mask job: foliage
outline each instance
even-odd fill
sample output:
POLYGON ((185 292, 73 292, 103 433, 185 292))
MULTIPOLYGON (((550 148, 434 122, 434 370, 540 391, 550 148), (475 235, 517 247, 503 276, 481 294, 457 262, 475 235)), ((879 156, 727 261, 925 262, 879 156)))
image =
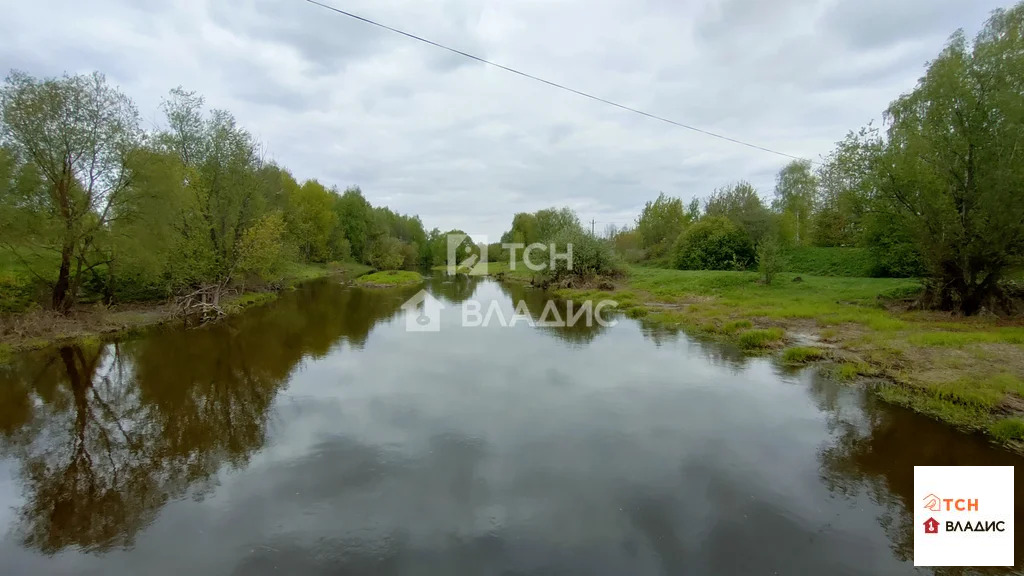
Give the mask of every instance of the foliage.
POLYGON ((376 266, 417 268, 431 261, 432 247, 419 218, 372 206, 355 187, 341 194, 313 179, 300 183, 284 168, 264 162, 262 146, 224 110, 206 110, 203 97, 178 87, 162 103, 167 128, 144 134, 131 101, 97 74, 39 80, 14 71, 0 90, 0 273, 10 288, 4 290, 3 309, 21 309, 37 298, 37 285, 48 284, 53 307, 64 312, 77 301, 157 299, 207 286, 224 286, 251 281, 278 282, 300 263, 355 260, 366 264, 372 255, 376 266))
POLYGON ((778 241, 773 238, 769 237, 762 240, 757 247, 756 254, 759 273, 761 274, 762 281, 767 285, 771 284, 777 274, 782 270, 784 265, 782 253, 778 241))
POLYGON ((817 180, 811 169, 810 160, 795 160, 784 167, 778 174, 775 192, 774 208, 780 215, 780 233, 787 244, 799 246, 809 244, 811 237, 810 230, 817 188, 817 180))
POLYGON ((571 277, 586 279, 617 276, 623 272, 623 266, 609 243, 605 240, 596 237, 578 227, 574 228, 570 227, 562 230, 551 240, 555 247, 555 254, 559 255, 571 252, 571 262, 557 256, 554 260, 554 265, 547 268, 544 273, 546 278, 553 281, 558 281, 564 278, 571 277))
POLYGON ((889 126, 877 165, 879 173, 878 208, 890 214, 896 224, 909 232, 928 269, 930 294, 936 306, 973 315, 984 307, 1000 308, 1000 282, 1006 270, 1024 255, 1024 193, 1024 164, 1017 154, 1024 123, 1024 2, 1008 10, 997 10, 971 44, 960 31, 954 34, 913 91, 894 101, 887 111, 889 126))
MULTIPOLYGON (((785 270, 795 273, 819 276, 871 277, 876 275, 876 260, 869 249, 853 247, 846 248, 834 247, 818 247, 809 246, 791 249, 785 253, 785 270)), ((882 277, 891 277, 886 274, 882 277)))
POLYGON ((370 265, 379 270, 395 270, 401 268, 404 262, 403 245, 399 240, 390 236, 379 236, 370 246, 367 261, 370 265))
POLYGON ((283 262, 282 239, 285 233, 286 227, 284 219, 280 213, 276 212, 264 216, 255 224, 243 232, 239 247, 238 272, 254 274, 264 280, 271 280, 275 278, 283 262))
POLYGON ((518 213, 514 216, 510 230, 504 233, 501 238, 501 243, 519 243, 527 246, 536 243, 550 243, 555 236, 564 229, 571 229, 580 228, 580 223, 577 215, 568 207, 561 208, 549 208, 540 210, 535 213, 518 213))
POLYGON ((870 125, 857 132, 850 132, 824 160, 816 173, 818 188, 815 211, 812 216, 811 233, 815 245, 827 247, 853 246, 861 242, 863 231, 863 220, 869 211, 869 201, 874 189, 874 160, 877 154, 876 140, 872 136, 878 130, 870 125))
POLYGON ((747 234, 728 219, 720 216, 705 217, 685 230, 679 237, 673 250, 675 265, 678 269, 697 270, 730 270, 745 269, 753 259, 753 248, 747 234))
POLYGON ((682 202, 679 198, 668 198, 664 193, 660 193, 656 200, 647 202, 637 222, 636 232, 640 240, 640 247, 647 251, 648 255, 652 257, 658 257, 666 252, 685 227, 694 216, 684 210, 682 202))
POLYGON ((344 256, 333 251, 331 243, 332 233, 337 225, 339 215, 334 211, 335 195, 316 180, 308 180, 300 186, 291 187, 287 203, 286 221, 288 234, 294 244, 298 246, 301 257, 308 262, 324 262, 330 259, 337 259, 344 256))
POLYGON ((724 217, 728 219, 747 234, 751 242, 756 245, 771 232, 773 225, 771 213, 762 201, 755 188, 749 182, 741 181, 734 184, 716 190, 708 200, 705 207, 705 215, 715 217, 724 217))
POLYGON ((54 275, 51 303, 55 309, 66 310, 74 304, 86 274, 105 261, 106 226, 122 212, 122 200, 129 181, 127 158, 141 138, 138 115, 132 102, 118 90, 108 85, 104 76, 98 73, 39 80, 16 70, 10 74, 0 92, 0 138, 9 148, 2 170, 8 175, 4 184, 1 221, 5 224, 3 241, 10 250, 17 251, 21 244, 27 241, 59 254, 59 267, 54 275))

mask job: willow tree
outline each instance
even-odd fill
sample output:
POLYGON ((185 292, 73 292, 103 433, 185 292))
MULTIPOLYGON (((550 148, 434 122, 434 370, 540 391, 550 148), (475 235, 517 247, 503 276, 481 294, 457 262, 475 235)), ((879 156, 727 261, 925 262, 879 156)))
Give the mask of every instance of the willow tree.
POLYGON ((937 306, 970 314, 1001 303, 1000 283, 1007 268, 1016 263, 1024 252, 1024 2, 1010 9, 996 11, 972 43, 961 32, 954 34, 913 91, 896 100, 887 111, 888 137, 880 159, 879 194, 913 238, 929 270, 929 294, 937 306))
POLYGON ((4 210, 17 215, 4 220, 25 225, 23 230, 8 229, 8 234, 19 234, 18 239, 8 239, 10 245, 51 250, 59 255, 59 266, 52 284, 52 307, 63 312, 74 304, 85 272, 103 264, 95 252, 96 243, 119 212, 130 178, 126 160, 141 138, 138 114, 129 98, 107 83, 105 77, 98 73, 40 80, 16 70, 9 75, 0 91, 0 139, 15 151, 20 160, 37 172, 41 179, 40 186, 21 187, 17 198, 5 197, 4 210))

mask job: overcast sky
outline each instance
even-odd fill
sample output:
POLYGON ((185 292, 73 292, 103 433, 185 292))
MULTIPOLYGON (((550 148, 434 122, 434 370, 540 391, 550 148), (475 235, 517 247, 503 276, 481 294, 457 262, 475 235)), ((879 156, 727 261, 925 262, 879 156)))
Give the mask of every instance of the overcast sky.
MULTIPOLYGON (((662 191, 687 200, 739 179, 751 180, 766 199, 785 159, 644 118, 477 63, 345 17, 300 0, 43 0, 6 3, 0 22, 0 70, 15 68, 40 76, 101 70, 135 100, 148 128, 162 126, 159 101, 176 85, 202 93, 211 107, 227 109, 266 146, 270 157, 302 179, 313 178, 340 188, 358 184, 371 202, 421 216, 426 226, 497 236, 509 226, 513 212, 568 205, 586 221, 632 223, 644 203, 662 191)), ((956 27, 973 34, 993 9, 1010 3, 996 0, 407 0, 321 0, 329 4, 529 73, 669 118, 796 155, 817 159, 848 131, 880 117, 887 104, 913 84, 956 27)))

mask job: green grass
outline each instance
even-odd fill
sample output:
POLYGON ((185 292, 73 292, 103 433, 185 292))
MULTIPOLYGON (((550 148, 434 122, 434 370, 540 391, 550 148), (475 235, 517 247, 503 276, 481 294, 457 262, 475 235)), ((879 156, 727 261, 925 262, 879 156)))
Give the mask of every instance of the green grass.
POLYGON ((328 276, 331 273, 328 267, 322 264, 293 262, 289 262, 284 264, 281 271, 282 279, 282 284, 286 286, 295 286, 304 282, 328 276))
POLYGON ((980 423, 988 423, 991 418, 988 411, 973 405, 956 403, 933 395, 921 393, 903 386, 892 384, 887 384, 876 388, 876 394, 882 399, 890 403, 901 405, 959 427, 969 429, 976 429, 980 423))
POLYGON ((420 273, 416 272, 401 270, 393 270, 389 271, 382 271, 369 274, 360 277, 356 280, 356 284, 374 287, 393 287, 413 285, 421 283, 425 280, 420 273))
POLYGON ((225 311, 230 314, 235 313, 248 308, 272 302, 278 298, 277 292, 247 292, 228 302, 225 307, 225 311))
POLYGON ((748 329, 753 327, 753 323, 749 320, 738 320, 725 323, 720 330, 726 334, 734 334, 744 329, 748 329))
POLYGON ((338 262, 337 261, 328 263, 328 269, 332 272, 340 273, 347 278, 353 279, 374 271, 372 267, 361 263, 350 261, 338 262))
POLYGON ((874 261, 867 249, 852 247, 803 247, 790 250, 785 256, 785 270, 792 273, 819 276, 858 277, 869 277, 873 275, 874 261))
POLYGON ((772 328, 768 329, 753 329, 740 333, 738 340, 739 346, 746 350, 751 350, 768 348, 779 342, 784 338, 785 332, 780 328, 772 328))
POLYGON ((844 381, 854 380, 861 376, 866 375, 871 373, 871 367, 865 363, 861 362, 842 362, 832 368, 829 372, 831 376, 837 380, 844 381))
POLYGON ((634 307, 626 308, 624 311, 627 316, 634 319, 638 318, 642 318, 648 315, 648 309, 642 306, 632 306, 634 307))
POLYGON ((1024 420, 1017 418, 1006 418, 994 422, 989 428, 989 433, 996 439, 1002 442, 1019 441, 1024 440, 1024 420))
POLYGON ((790 365, 799 365, 818 360, 824 357, 824 351, 818 348, 808 347, 791 347, 784 350, 782 356, 783 362, 790 365))
POLYGON ((909 340, 913 344, 925 346, 962 348, 970 344, 983 343, 997 343, 1024 344, 1024 328, 1014 327, 992 329, 985 331, 965 331, 961 332, 945 331, 928 332, 910 335, 909 340))

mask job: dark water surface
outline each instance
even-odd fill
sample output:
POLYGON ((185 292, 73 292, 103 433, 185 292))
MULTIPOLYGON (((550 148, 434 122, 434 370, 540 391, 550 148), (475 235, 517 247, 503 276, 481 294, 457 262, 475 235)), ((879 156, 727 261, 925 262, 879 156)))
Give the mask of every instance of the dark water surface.
MULTIPOLYGON (((259 574, 673 574, 911 574, 913 465, 1017 465, 1023 460, 914 414, 883 405, 855 388, 837 386, 808 371, 789 371, 766 359, 747 359, 732 348, 697 341, 625 319, 610 328, 461 328, 458 301, 499 302, 508 316, 520 298, 539 316, 545 296, 514 285, 436 278, 427 287, 446 304, 439 333, 408 333, 401 303, 419 289, 373 292, 322 281, 283 295, 279 301, 213 327, 187 331, 171 329, 115 344, 72 347, 25 357, 0 372, 0 571, 6 575, 69 574, 156 575, 259 574)), ((1016 518, 1024 500, 1018 489, 1016 518)), ((1018 567, 1024 547, 1017 539, 1018 567)))

